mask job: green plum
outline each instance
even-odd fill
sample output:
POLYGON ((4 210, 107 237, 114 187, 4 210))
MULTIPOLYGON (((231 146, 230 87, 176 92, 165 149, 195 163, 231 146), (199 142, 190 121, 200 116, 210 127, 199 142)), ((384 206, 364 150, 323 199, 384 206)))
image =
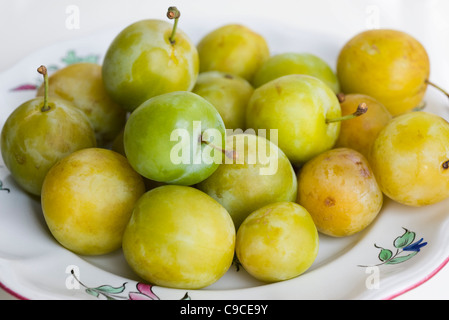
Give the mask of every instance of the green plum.
POLYGON ((407 113, 393 118, 383 129, 376 138, 371 150, 372 167, 382 191, 390 198, 402 204, 419 207, 436 203, 448 197, 449 193, 449 123, 441 117, 431 113, 421 111, 407 113))
POLYGON ((200 73, 195 86, 192 91, 193 92, 201 96, 213 104, 220 114, 225 124, 226 128, 231 129, 243 129, 245 125, 245 121, 246 107, 251 96, 254 90, 251 84, 245 79, 241 77, 227 73, 216 71, 207 71, 209 72, 200 73))
POLYGON ((269 57, 270 53, 268 44, 264 37, 245 26, 237 24, 227 24, 211 31, 202 38, 197 46, 200 63, 200 72, 213 71, 220 71, 236 75, 242 77, 251 82, 255 73, 260 67, 269 57))
MULTIPOLYGON (((116 137, 113 142, 111 146, 111 150, 116 152, 126 157, 126 154, 124 148, 124 129, 122 129, 118 135, 116 137)), ((146 191, 148 191, 155 188, 164 185, 166 183, 154 181, 146 178, 143 178, 144 182, 146 191)))
POLYGON ((125 230, 122 246, 124 255, 131 268, 143 279, 153 284, 161 286, 186 289, 198 289, 211 285, 223 276, 231 266, 233 260, 235 247, 235 229, 231 218, 225 208, 206 194, 192 187, 173 185, 159 187, 145 193, 136 204, 130 220, 125 230))
MULTIPOLYGON (((15 109, 9 116, 5 123, 1 133, 1 151, 4 162, 13 177, 24 190, 36 196, 40 196, 43 182, 48 171, 57 161, 77 150, 96 146, 96 139, 94 131, 87 117, 83 112, 68 101, 53 97, 48 98, 47 90, 43 97, 39 97, 26 101, 15 109)), ((38 70, 44 77, 45 86, 48 87, 47 69, 42 65, 38 70)))
POLYGON ((239 261, 247 272, 258 279, 267 282, 284 281, 301 275, 312 265, 318 255, 319 245, 319 236, 315 224, 307 210, 303 207, 293 202, 275 202, 260 208, 251 213, 242 224, 237 233, 236 242, 236 254, 239 261))
POLYGON ((199 70, 198 51, 187 35, 176 27, 180 12, 170 6, 168 15, 173 18, 172 13, 177 11, 173 27, 169 22, 154 19, 142 20, 134 23, 127 27, 119 33, 110 45, 106 53, 103 64, 103 79, 106 90, 111 97, 115 101, 128 111, 132 111, 149 98, 165 93, 176 91, 190 91, 193 87, 197 78, 199 70))
POLYGON ((226 143, 226 149, 235 151, 236 159, 223 164, 208 178, 197 185, 197 188, 205 192, 211 196, 226 208, 233 219, 235 225, 237 229, 242 222, 250 213, 263 206, 273 202, 282 201, 295 201, 297 193, 297 186, 296 175, 290 162, 283 152, 273 143, 263 137, 252 134, 236 134, 227 136, 226 143))
POLYGON ((124 135, 124 147, 127 158, 136 171, 146 178, 155 181, 174 184, 191 185, 198 183, 211 175, 217 168, 222 161, 225 141, 225 127, 222 119, 215 107, 205 99, 198 95, 187 91, 178 91, 157 96, 148 100, 138 107, 130 116, 125 126, 124 135))
MULTIPOLYGON (((90 63, 76 63, 58 70, 48 77, 49 84, 48 95, 67 100, 71 102, 85 113, 89 119, 95 131, 98 146, 105 146, 110 143, 124 126, 126 119, 126 111, 119 105, 113 101, 105 91, 102 78, 102 69, 101 65, 90 63)), ((44 93, 44 85, 37 90, 37 96, 42 96, 44 93)))
POLYGON ((336 75, 328 64, 324 60, 317 56, 309 53, 297 53, 289 52, 275 55, 269 58, 258 70, 255 75, 252 83, 256 88, 272 80, 285 75, 292 74, 303 74, 313 76, 325 82, 334 92, 336 94, 340 93, 340 87, 338 79, 336 75))
MULTIPOLYGON (((269 129, 278 130, 278 146, 287 156, 294 166, 299 166, 318 154, 332 148, 337 140, 340 130, 341 112, 339 101, 335 93, 323 81, 311 76, 294 74, 280 77, 265 84, 255 90, 248 104, 246 118, 246 127, 256 130, 261 129, 269 129)), ((358 108, 352 116, 363 114, 364 110, 358 108)), ((270 131, 266 135, 270 140, 270 131)))
POLYGON ((401 31, 384 29, 375 29, 361 32, 349 40, 340 51, 337 62, 337 74, 343 93, 365 94, 374 98, 384 105, 393 116, 407 112, 421 105, 427 87, 430 70, 428 54, 422 44, 410 35, 401 31))

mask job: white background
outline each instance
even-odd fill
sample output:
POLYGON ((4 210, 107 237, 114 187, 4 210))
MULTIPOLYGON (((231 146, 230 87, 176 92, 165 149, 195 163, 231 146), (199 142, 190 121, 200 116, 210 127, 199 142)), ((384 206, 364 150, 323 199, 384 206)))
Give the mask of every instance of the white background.
MULTIPOLYGON (((266 20, 268 24, 280 20, 297 28, 314 30, 341 37, 348 38, 359 32, 368 28, 392 28, 404 30, 417 38, 431 53, 431 79, 449 90, 449 11, 449 0, 315 0, 311 1, 275 0, 211 0, 207 1, 199 0, 54 0, 0 0, 0 73, 36 50, 60 41, 75 39, 106 29, 129 24, 137 20, 158 17, 165 20, 165 13, 168 6, 175 5, 182 11, 182 18, 180 25, 189 23, 189 19, 200 16, 208 25, 235 22, 244 23, 254 17, 266 20), (71 20, 72 6, 79 10, 79 21, 71 20)), ((449 299, 449 265, 420 286, 402 295, 397 299, 449 299)), ((0 299, 12 299, 14 298, 0 289, 0 299)))

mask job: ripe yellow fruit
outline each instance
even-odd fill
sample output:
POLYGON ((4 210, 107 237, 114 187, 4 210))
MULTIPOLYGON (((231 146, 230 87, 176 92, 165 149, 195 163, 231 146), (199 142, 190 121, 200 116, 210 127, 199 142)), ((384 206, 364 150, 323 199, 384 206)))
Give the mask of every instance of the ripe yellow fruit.
POLYGON ((60 161, 51 168, 43 183, 41 200, 44 217, 50 231, 57 241, 70 250, 76 253, 86 255, 97 255, 111 252, 121 247, 123 233, 132 213, 133 208, 136 202, 145 191, 143 178, 132 169, 125 157, 115 152, 106 149, 94 148, 88 148, 73 153, 60 161))
POLYGON ((200 64, 200 72, 213 71, 221 71, 239 76, 251 82, 254 75, 263 63, 269 58, 270 54, 268 45, 264 37, 245 26, 237 24, 228 24, 211 31, 202 38, 197 46, 200 64))
MULTIPOLYGON (((98 147, 103 147, 109 144, 125 124, 126 120, 126 111, 112 100, 106 92, 104 88, 102 76, 102 66, 97 64, 84 62, 72 64, 58 70, 48 78, 49 85, 48 90, 49 97, 55 97, 69 101, 85 113, 91 124, 95 132, 98 147)), ((44 96, 44 84, 37 90, 36 96, 44 96)))
POLYGON ((380 131, 387 125, 392 118, 392 116, 386 108, 374 98, 360 94, 349 94, 345 96, 344 101, 340 104, 343 116, 353 113, 361 103, 365 103, 367 107, 366 113, 361 116, 341 122, 340 131, 337 141, 334 147, 344 147, 353 149, 359 152, 369 160, 369 156, 371 147, 380 131))
POLYGON ((236 254, 239 261, 248 273, 260 280, 268 282, 282 281, 296 277, 305 272, 314 262, 318 253, 319 243, 318 233, 310 214, 301 206, 293 202, 276 202, 263 207, 250 214, 241 225, 237 233, 236 248, 236 254))
POLYGON ((419 106, 426 91, 430 70, 429 58, 423 45, 410 35, 400 31, 384 29, 375 29, 361 32, 348 41, 341 50, 337 63, 337 74, 343 93, 355 93, 366 94, 380 101, 390 112, 394 116, 407 112, 419 106))
POLYGON ((308 210, 320 232, 327 235, 337 237, 349 236, 365 229, 376 217, 382 208, 383 196, 375 177, 365 157, 357 151, 347 148, 336 148, 323 153, 306 163, 298 175, 298 195, 297 202, 308 210))
POLYGON ((381 132, 375 141, 372 150, 372 166, 377 179, 382 190, 388 197, 400 203, 412 206, 420 206, 429 205, 441 201, 449 196, 449 123, 440 116, 425 112, 412 112, 394 118, 381 132))
POLYGON ((232 163, 222 163, 212 175, 198 184, 197 188, 208 194, 225 207, 231 216, 237 229, 246 217, 252 212, 261 207, 273 202, 286 201, 295 201, 297 193, 297 180, 295 172, 287 157, 275 144, 263 137, 251 134, 237 134, 226 137, 226 145, 231 146, 237 157, 232 163))
POLYGON ((144 194, 137 204, 125 232, 123 240, 123 251, 126 259, 131 268, 142 278, 154 284, 167 287, 196 289, 205 287, 215 282, 224 275, 231 265, 234 256, 235 242, 235 229, 231 218, 225 208, 208 195, 192 187, 173 185, 159 186, 144 194))

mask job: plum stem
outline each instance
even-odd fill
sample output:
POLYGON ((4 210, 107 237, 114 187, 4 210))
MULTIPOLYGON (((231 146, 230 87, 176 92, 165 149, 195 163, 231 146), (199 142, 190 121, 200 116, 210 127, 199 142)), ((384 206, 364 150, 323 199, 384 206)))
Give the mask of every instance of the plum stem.
POLYGON ((173 7, 169 7, 167 13, 167 17, 170 19, 175 19, 172 32, 169 38, 170 43, 173 45, 175 42, 175 36, 179 18, 180 16, 180 12, 176 7, 172 6, 173 7))
POLYGON ((330 119, 326 119, 326 123, 328 124, 334 122, 338 122, 347 120, 355 118, 362 115, 366 113, 368 109, 367 105, 364 102, 359 104, 355 112, 351 114, 344 116, 334 118, 330 119))
POLYGON ((227 157, 235 161, 237 158, 237 152, 234 150, 227 150, 219 147, 213 144, 209 141, 204 139, 202 135, 199 138, 200 142, 208 145, 212 148, 221 152, 227 157))
POLYGON ((38 73, 42 74, 44 78, 44 101, 43 105, 41 109, 42 112, 46 112, 46 111, 50 110, 50 108, 48 104, 48 75, 47 68, 44 66, 42 65, 37 69, 38 73))
POLYGON ((443 161, 442 168, 446 170, 447 169, 449 168, 449 160, 448 160, 444 162, 443 161))
POLYGON ((440 91, 444 94, 449 98, 449 92, 448 92, 439 86, 432 82, 428 80, 424 81, 429 85, 435 88, 440 91))
POLYGON ((343 93, 339 93, 336 95, 339 102, 341 103, 345 101, 345 94, 343 93))

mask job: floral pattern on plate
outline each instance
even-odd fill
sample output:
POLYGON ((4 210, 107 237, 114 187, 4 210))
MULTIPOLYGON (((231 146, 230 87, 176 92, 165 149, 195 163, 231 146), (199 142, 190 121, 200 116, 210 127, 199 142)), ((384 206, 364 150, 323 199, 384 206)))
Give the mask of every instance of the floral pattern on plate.
MULTIPOLYGON (((84 62, 93 63, 99 63, 99 55, 92 54, 85 56, 78 56, 75 50, 69 50, 63 58, 59 59, 63 62, 63 66, 59 66, 58 64, 52 64, 47 67, 48 72, 53 72, 61 68, 72 64, 84 62)), ((22 91, 35 90, 39 88, 42 82, 42 77, 40 77, 33 83, 26 83, 18 85, 11 89, 11 91, 22 91)))
MULTIPOLYGON (((128 282, 124 282, 121 286, 102 285, 95 287, 89 287, 79 280, 74 271, 75 270, 71 270, 71 274, 77 283, 84 287, 86 293, 96 298, 110 300, 160 300, 159 296, 153 292, 153 285, 148 284, 139 282, 135 285, 136 291, 132 291, 132 289, 128 289, 128 282)), ((179 300, 190 300, 190 297, 186 291, 184 296, 179 300)))
MULTIPOLYGON (((387 265, 392 265, 402 263, 410 259, 420 252, 421 248, 427 245, 427 242, 423 242, 423 238, 415 242, 416 233, 406 229, 407 228, 402 228, 406 231, 400 236, 399 236, 393 241, 393 245, 396 250, 395 252, 389 249, 384 248, 374 244, 374 246, 380 250, 378 257, 381 262, 374 266, 387 265), (406 253, 406 255, 402 254, 406 253)), ((364 265, 358 265, 361 267, 369 267, 364 265)))

